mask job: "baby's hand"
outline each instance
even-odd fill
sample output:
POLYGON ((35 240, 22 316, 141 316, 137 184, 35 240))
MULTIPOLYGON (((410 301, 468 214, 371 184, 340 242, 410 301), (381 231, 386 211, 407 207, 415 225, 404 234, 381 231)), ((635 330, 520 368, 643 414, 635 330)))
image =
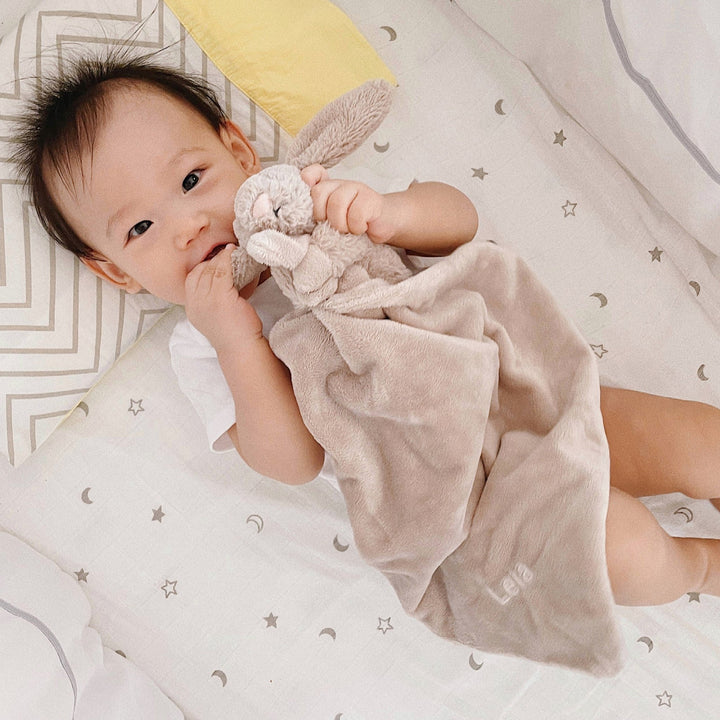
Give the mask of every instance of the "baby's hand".
MULTIPOLYGON (((219 354, 224 350, 234 349, 247 342, 262 337, 262 324, 255 310, 233 285, 231 258, 235 245, 228 245, 211 260, 200 263, 188 274, 185 284, 185 308, 187 317, 193 326, 206 337, 219 354)), ((256 278, 247 288, 248 298, 258 282, 256 278)))
POLYGON ((331 226, 339 232, 359 235, 365 233, 376 243, 385 243, 391 240, 395 232, 395 220, 391 205, 386 198, 363 183, 351 181, 330 179, 327 170, 320 165, 314 163, 301 171, 301 178, 310 186, 314 209, 314 219, 319 222, 327 220, 331 226))

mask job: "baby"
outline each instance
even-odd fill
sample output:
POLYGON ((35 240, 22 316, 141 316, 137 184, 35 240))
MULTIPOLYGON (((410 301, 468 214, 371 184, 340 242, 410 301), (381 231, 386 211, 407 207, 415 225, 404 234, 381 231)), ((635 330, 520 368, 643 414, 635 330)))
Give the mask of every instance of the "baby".
MULTIPOLYGON (((172 340, 172 360, 180 382, 206 422, 210 439, 234 448, 255 471, 289 484, 305 483, 319 475, 325 454, 302 422, 286 367, 274 356, 264 335, 283 308, 273 281, 261 273, 239 292, 233 288, 230 258, 235 240, 232 229, 234 196, 240 184, 261 168, 257 154, 241 130, 224 113, 212 91, 204 83, 143 59, 79 60, 54 83, 44 79, 43 89, 18 131, 19 150, 14 156, 43 226, 56 241, 76 254, 91 272, 132 294, 142 289, 185 307, 187 319, 177 327, 172 340)), ((611 480, 606 543, 609 578, 618 604, 645 605, 669 602, 690 591, 720 595, 720 540, 670 537, 637 497, 678 491, 696 499, 720 497, 720 411, 704 404, 602 387, 601 408, 610 449, 611 480)), ((388 243, 418 254, 446 254, 475 237, 478 214, 465 194, 441 182, 412 183, 403 190, 382 194, 360 182, 331 179, 321 166, 309 166, 301 174, 311 190, 316 220, 328 220, 339 232, 366 233, 375 243, 388 243)))

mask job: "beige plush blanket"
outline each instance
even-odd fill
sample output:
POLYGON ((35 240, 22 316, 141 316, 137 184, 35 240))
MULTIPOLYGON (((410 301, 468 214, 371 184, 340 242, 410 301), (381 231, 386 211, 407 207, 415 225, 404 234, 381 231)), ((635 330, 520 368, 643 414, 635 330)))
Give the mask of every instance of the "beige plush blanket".
POLYGON ((609 488, 609 459, 599 406, 599 385, 594 355, 530 269, 518 257, 492 244, 474 242, 396 285, 374 280, 333 296, 312 310, 296 310, 275 324, 270 337, 272 348, 292 372, 293 384, 305 424, 334 460, 358 549, 368 563, 385 573, 405 609, 439 634, 484 651, 513 654, 609 676, 621 668, 622 649, 605 562, 605 520, 609 488), (386 318, 369 317, 380 308, 386 318))

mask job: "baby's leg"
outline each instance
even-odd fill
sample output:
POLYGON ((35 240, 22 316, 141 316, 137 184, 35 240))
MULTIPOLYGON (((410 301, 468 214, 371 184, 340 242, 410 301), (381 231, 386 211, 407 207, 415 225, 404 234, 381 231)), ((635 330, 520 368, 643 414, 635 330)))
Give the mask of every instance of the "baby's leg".
POLYGON ((652 605, 670 602, 689 592, 705 593, 720 596, 720 540, 693 538, 676 538, 665 533, 648 509, 638 500, 616 488, 611 488, 606 527, 607 531, 606 544, 609 577, 616 602, 622 605, 652 605))
POLYGON ((710 405, 603 387, 601 391, 601 407, 610 449, 611 467, 611 491, 607 522, 607 557, 609 574, 616 602, 629 605, 649 605, 669 602, 689 591, 720 595, 720 540, 672 537, 663 530, 652 514, 636 497, 675 492, 696 498, 720 497, 720 411, 710 405))
POLYGON ((611 484, 635 497, 680 492, 690 497, 703 499, 720 498, 720 410, 707 404, 658 396, 632 391, 602 387, 601 392, 601 408, 610 450, 611 466, 611 484))

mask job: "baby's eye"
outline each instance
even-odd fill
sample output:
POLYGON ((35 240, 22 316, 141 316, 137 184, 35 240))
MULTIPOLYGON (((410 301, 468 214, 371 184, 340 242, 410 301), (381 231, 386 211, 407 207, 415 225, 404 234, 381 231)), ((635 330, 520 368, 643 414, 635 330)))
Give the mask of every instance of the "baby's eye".
POLYGON ((184 179, 182 183, 183 192, 187 192, 193 188, 199 182, 200 176, 200 171, 193 171, 187 175, 184 179))
POLYGON ((139 236, 145 233, 151 226, 153 224, 152 221, 147 220, 143 220, 133 226, 130 230, 128 234, 129 239, 139 236))

